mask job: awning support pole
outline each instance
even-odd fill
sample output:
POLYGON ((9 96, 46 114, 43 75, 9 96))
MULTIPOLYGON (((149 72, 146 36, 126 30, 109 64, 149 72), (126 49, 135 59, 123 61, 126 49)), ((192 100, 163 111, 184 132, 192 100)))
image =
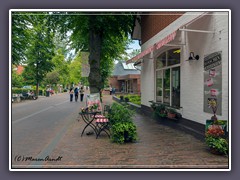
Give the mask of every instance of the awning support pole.
POLYGON ((187 29, 178 29, 181 31, 193 32, 206 33, 215 33, 215 31, 207 31, 201 30, 187 29))

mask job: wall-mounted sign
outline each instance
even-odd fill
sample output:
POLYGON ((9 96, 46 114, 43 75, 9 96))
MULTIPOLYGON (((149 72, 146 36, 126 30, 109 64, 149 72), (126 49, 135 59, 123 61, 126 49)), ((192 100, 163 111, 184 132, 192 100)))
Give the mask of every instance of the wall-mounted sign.
POLYGON ((215 52, 205 56, 204 59, 204 112, 210 113, 213 114, 215 110, 217 115, 222 115, 222 53, 220 50, 219 52, 215 52), (213 102, 215 103, 215 107, 212 106, 213 102))

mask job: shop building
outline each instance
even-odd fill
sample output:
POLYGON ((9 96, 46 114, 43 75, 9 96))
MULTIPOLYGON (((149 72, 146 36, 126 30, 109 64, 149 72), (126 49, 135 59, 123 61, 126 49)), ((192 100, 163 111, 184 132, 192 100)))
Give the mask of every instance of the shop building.
POLYGON ((182 115, 182 119, 179 121, 178 125, 196 132, 200 134, 204 134, 204 129, 207 119, 210 119, 213 114, 212 110, 209 105, 211 101, 217 102, 217 118, 223 120, 229 120, 229 32, 229 15, 230 11, 208 12, 152 12, 139 14, 136 18, 134 29, 132 35, 132 39, 138 40, 141 44, 141 53, 126 62, 141 65, 141 108, 144 113, 152 113, 150 101, 163 103, 177 110, 182 115))
POLYGON ((135 68, 133 63, 126 64, 126 62, 118 61, 117 65, 116 63, 112 74, 113 75, 109 78, 109 82, 110 86, 116 89, 116 93, 139 94, 140 94, 140 70, 135 68))

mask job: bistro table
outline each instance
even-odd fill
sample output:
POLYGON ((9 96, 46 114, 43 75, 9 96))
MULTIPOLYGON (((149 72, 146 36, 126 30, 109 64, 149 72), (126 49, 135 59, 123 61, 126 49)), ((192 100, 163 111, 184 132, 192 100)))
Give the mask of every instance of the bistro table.
POLYGON ((87 127, 91 127, 94 131, 96 135, 96 139, 97 139, 102 131, 104 131, 109 137, 110 139, 110 135, 108 131, 108 119, 102 115, 101 116, 101 112, 97 111, 86 111, 84 112, 79 112, 83 120, 86 124, 82 131, 81 136, 81 138, 85 131, 85 130, 87 127))

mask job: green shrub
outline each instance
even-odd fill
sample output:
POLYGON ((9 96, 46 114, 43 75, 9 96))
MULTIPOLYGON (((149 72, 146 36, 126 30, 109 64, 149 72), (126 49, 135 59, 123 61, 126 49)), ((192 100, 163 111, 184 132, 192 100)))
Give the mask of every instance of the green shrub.
POLYGON ((133 123, 134 122, 117 122, 119 123, 115 123, 111 128, 111 140, 114 142, 121 144, 129 142, 135 142, 137 140, 137 136, 136 127, 133 123))
POLYGON ((119 95, 116 97, 120 98, 121 101, 124 101, 125 99, 125 102, 130 102, 134 104, 141 105, 141 96, 139 95, 131 95, 130 94, 123 96, 124 95, 119 95))
POLYGON ((127 106, 123 106, 123 105, 117 103, 113 103, 110 110, 107 115, 108 118, 110 123, 111 139, 114 142, 122 144, 123 143, 128 142, 132 142, 136 141, 137 137, 136 127, 132 120, 134 113, 134 111, 130 110, 127 106))
POLYGON ((132 121, 132 118, 134 114, 134 111, 131 110, 127 108, 127 107, 117 103, 113 103, 111 107, 111 109, 107 115, 107 116, 109 120, 111 125, 112 125, 119 122, 127 122, 132 121))
MULTIPOLYGON (((36 94, 36 90, 32 88, 31 89, 23 88, 17 88, 13 87, 12 90, 12 94, 19 94, 26 93, 31 91, 35 92, 33 93, 36 94)), ((44 95, 44 90, 43 89, 39 89, 39 95, 44 95)))
POLYGON ((225 133, 224 130, 221 125, 218 124, 218 123, 222 123, 223 125, 223 121, 218 121, 220 122, 216 122, 217 124, 212 124, 214 125, 209 126, 205 134, 206 135, 205 140, 206 143, 210 149, 211 150, 216 153, 221 154, 228 155, 228 141, 225 133))
POLYGON ((154 116, 157 117, 167 117, 167 109, 165 105, 163 104, 155 103, 151 101, 150 100, 151 104, 151 107, 154 111, 154 116))
POLYGON ((221 154, 227 155, 228 153, 228 141, 226 139, 219 137, 208 136, 204 139, 206 140, 206 144, 211 148, 216 150, 221 154))

